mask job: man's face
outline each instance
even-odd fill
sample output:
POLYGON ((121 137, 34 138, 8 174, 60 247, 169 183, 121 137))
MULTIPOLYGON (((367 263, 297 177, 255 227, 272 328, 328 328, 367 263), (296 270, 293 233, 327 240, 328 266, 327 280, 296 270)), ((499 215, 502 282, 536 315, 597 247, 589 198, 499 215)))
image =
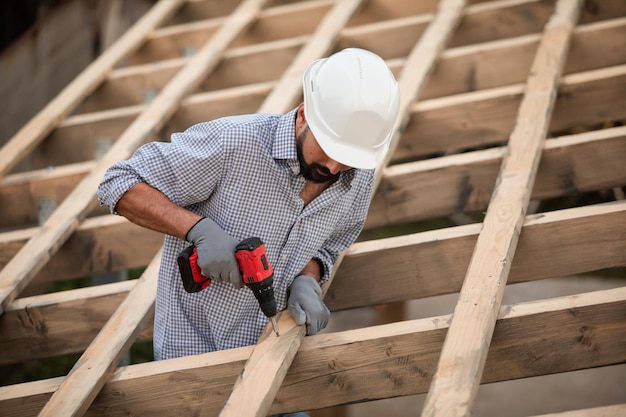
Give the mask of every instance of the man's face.
POLYGON ((297 152, 301 173, 305 179, 316 183, 335 182, 338 178, 341 172, 350 168, 335 161, 327 156, 320 147, 310 131, 307 124, 296 138, 297 152))

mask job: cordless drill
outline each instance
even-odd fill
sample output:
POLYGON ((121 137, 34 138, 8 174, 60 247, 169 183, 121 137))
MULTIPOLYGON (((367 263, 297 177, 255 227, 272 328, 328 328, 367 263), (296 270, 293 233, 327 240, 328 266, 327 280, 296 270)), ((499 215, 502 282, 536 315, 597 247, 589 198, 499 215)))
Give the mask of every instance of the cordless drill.
MULTIPOLYGON (((264 244, 259 237, 252 237, 243 240, 235 247, 235 254, 244 283, 247 287, 251 289, 257 300, 264 315, 270 319, 275 333, 279 337, 279 331, 276 319, 277 309, 273 286, 273 269, 267 258, 264 244)), ((203 275, 198 264, 198 257, 196 247, 192 244, 180 253, 177 260, 185 290, 190 293, 197 292, 208 287, 211 282, 210 278, 203 275)))

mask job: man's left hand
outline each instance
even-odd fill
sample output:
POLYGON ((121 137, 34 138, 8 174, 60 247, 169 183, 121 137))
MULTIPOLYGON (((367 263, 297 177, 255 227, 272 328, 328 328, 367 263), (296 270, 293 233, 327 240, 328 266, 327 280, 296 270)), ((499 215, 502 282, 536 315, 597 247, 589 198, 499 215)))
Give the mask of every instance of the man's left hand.
POLYGON ((313 277, 305 275, 299 275, 292 283, 290 289, 290 295, 288 301, 288 308, 297 324, 302 325, 306 323, 307 329, 307 335, 312 335, 316 334, 321 330, 326 327, 331 313, 321 299, 322 290, 319 284, 313 277))

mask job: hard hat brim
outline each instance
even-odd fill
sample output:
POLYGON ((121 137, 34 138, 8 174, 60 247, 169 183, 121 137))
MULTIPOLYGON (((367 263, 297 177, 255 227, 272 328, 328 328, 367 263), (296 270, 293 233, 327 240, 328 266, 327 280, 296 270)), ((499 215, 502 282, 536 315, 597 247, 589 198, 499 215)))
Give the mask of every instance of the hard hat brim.
POLYGON ((389 147, 389 140, 385 141, 385 144, 375 151, 367 150, 354 146, 339 142, 323 132, 323 130, 318 129, 315 123, 311 123, 307 121, 310 129, 322 150, 332 159, 342 164, 353 168, 366 169, 375 169, 383 159, 389 147))

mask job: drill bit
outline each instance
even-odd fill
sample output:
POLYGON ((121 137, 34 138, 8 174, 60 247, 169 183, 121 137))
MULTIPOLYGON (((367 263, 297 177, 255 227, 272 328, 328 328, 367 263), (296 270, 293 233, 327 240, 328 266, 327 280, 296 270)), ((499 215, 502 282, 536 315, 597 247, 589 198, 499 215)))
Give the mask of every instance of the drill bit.
POLYGON ((272 324, 273 329, 277 336, 278 337, 280 336, 279 331, 278 322, 277 324, 276 317, 274 316, 270 318, 270 320, 272 324))

